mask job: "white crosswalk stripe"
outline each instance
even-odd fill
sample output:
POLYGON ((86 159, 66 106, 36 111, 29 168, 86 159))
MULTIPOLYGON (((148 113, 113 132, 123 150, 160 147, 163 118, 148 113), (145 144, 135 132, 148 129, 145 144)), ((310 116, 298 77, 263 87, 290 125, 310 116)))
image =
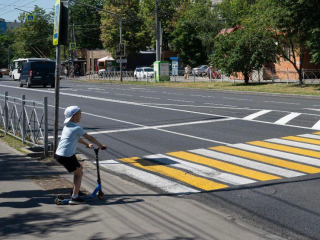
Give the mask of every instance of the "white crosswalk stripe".
POLYGON ((143 158, 152 159, 158 162, 169 165, 172 164, 173 167, 179 168, 196 174, 210 179, 215 179, 219 181, 235 185, 239 185, 255 183, 256 181, 242 177, 227 173, 224 173, 213 169, 208 167, 182 160, 172 157, 160 154, 156 155, 152 155, 146 156, 143 158))
MULTIPOLYGON (((315 145, 306 143, 299 142, 287 140, 281 139, 268 139, 267 142, 270 142, 280 144, 291 146, 295 147, 308 149, 318 151, 320 151, 320 146, 315 145)), ((320 157, 320 152, 319 155, 320 157)))
POLYGON ((118 174, 124 174, 128 176, 141 182, 143 182, 147 183, 147 184, 160 189, 166 192, 176 194, 180 194, 195 193, 200 191, 196 190, 178 183, 156 175, 135 168, 118 162, 114 160, 103 160, 105 161, 100 161, 98 162, 102 165, 100 166, 103 167, 109 170, 118 174))
POLYGON ((230 145, 230 146, 244 150, 245 150, 262 154, 264 154, 275 157, 286 159, 310 165, 319 166, 320 166, 320 159, 293 154, 279 151, 275 150, 268 149, 260 147, 253 146, 248 144, 233 144, 235 145, 230 145))
POLYGON ((272 111, 270 110, 261 110, 261 111, 254 113, 242 119, 247 120, 252 120, 258 117, 268 113, 272 111))
POLYGON ((275 122, 275 124, 278 124, 283 125, 287 123, 293 119, 299 116, 300 115, 302 114, 300 113, 291 113, 289 114, 275 122))
POLYGON ((218 159, 238 165, 241 165, 249 168, 258 170, 286 177, 296 177, 304 175, 303 173, 295 172, 297 171, 288 170, 283 168, 277 167, 262 163, 257 162, 238 157, 225 154, 210 150, 204 149, 197 149, 195 150, 191 150, 190 152, 209 157, 216 159, 218 159))
POLYGON ((308 138, 320 140, 320 135, 310 134, 301 134, 303 135, 298 135, 299 137, 303 137, 308 138))

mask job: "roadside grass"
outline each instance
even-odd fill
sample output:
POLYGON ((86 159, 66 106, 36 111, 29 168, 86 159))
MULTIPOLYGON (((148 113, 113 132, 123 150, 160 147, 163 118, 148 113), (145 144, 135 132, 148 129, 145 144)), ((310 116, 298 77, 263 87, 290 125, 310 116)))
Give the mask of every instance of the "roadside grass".
POLYGON ((44 156, 43 151, 39 152, 35 151, 31 151, 28 149, 32 149, 32 146, 29 144, 23 144, 22 141, 10 135, 6 135, 2 132, 0 132, 0 141, 4 142, 4 143, 22 153, 28 156, 36 159, 46 164, 50 165, 54 160, 53 156, 49 156, 49 157, 44 156))
POLYGON ((302 95, 320 96, 320 84, 303 84, 301 85, 293 83, 288 84, 284 83, 251 83, 247 85, 243 83, 221 82, 183 82, 156 82, 158 83, 150 82, 128 81, 119 82, 121 81, 105 80, 76 80, 76 82, 86 82, 102 84, 134 85, 147 86, 158 86, 162 87, 183 88, 222 90, 240 91, 268 93, 272 93, 302 95))

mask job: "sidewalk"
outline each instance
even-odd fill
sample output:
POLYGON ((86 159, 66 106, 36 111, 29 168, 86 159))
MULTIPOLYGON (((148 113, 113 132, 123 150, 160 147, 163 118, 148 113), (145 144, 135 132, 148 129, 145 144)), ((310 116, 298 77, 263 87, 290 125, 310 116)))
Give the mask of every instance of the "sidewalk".
MULTIPOLYGON (((82 206, 58 206, 54 204, 55 194, 70 193, 71 183, 65 180, 72 180, 72 175, 66 174, 64 169, 59 166, 53 166, 49 167, 37 161, 24 156, 0 142, 0 239, 78 239, 177 239, 219 239, 223 240, 240 239, 250 240, 269 239, 280 239, 267 233, 230 220, 233 216, 227 216, 193 200, 176 197, 163 196, 106 172, 101 172, 104 191, 106 195, 104 200, 95 199, 82 206)), ((90 191, 96 186, 96 171, 87 167, 84 172, 83 188, 90 191)))

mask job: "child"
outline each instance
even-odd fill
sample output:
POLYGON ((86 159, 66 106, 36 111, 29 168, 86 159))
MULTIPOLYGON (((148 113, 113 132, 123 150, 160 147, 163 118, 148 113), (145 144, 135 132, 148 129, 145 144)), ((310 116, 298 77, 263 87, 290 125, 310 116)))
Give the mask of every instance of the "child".
POLYGON ((83 172, 83 168, 78 161, 75 155, 76 150, 78 142, 92 149, 93 145, 89 144, 80 138, 82 136, 91 142, 94 143, 100 147, 101 150, 106 149, 106 146, 102 144, 93 137, 89 135, 85 132, 81 126, 77 125, 81 119, 81 111, 79 107, 75 106, 71 106, 66 108, 64 113, 65 117, 64 123, 66 124, 63 129, 60 141, 55 154, 55 159, 68 170, 69 173, 74 172, 74 183, 72 196, 68 204, 82 204, 86 202, 77 195, 83 194, 79 192, 81 184, 83 172))

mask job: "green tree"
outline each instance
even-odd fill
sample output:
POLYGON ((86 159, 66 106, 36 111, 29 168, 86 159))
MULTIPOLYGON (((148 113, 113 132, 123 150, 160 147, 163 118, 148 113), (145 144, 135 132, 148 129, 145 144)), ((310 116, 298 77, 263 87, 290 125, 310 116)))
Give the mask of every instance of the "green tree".
MULTIPOLYGON (((161 23, 162 33, 162 50, 172 50, 172 42, 174 38, 171 33, 174 31, 176 24, 186 5, 191 4, 189 0, 159 0, 158 5, 158 12, 159 22, 161 23)), ((155 17, 156 13, 155 8, 155 0, 141 0, 140 9, 141 7, 141 14, 144 20, 146 27, 148 30, 148 36, 150 40, 150 46, 155 48, 156 30, 156 26, 155 17)))
POLYGON ((0 34, 0 68, 7 68, 8 66, 8 57, 11 59, 12 54, 11 47, 14 41, 14 33, 10 30, 11 31, 7 31, 3 34, 0 34))
POLYGON ((172 34, 173 39, 172 44, 174 50, 179 52, 179 56, 184 63, 188 63, 194 66, 206 63, 210 55, 213 50, 215 37, 223 27, 225 25, 218 16, 218 13, 209 0, 198 0, 191 4, 185 5, 185 7, 181 9, 181 15, 172 34))
MULTIPOLYGON (((48 13, 43 9, 37 6, 36 5, 34 9, 31 13, 35 15, 35 21, 31 22, 23 23, 20 27, 15 30, 15 36, 14 44, 12 44, 12 48, 14 53, 14 58, 44 57, 53 58, 54 56, 54 48, 52 43, 53 21, 53 13, 48 13)), ((19 17, 19 21, 24 21, 27 14, 23 13, 19 17)))
MULTIPOLYGON (((141 50, 145 50, 150 44, 150 39, 148 34, 149 30, 145 26, 144 21, 139 12, 140 8, 140 0, 131 0, 126 2, 126 4, 122 4, 121 1, 109 1, 104 4, 104 9, 111 12, 115 13, 121 16, 123 20, 123 27, 122 31, 123 41, 126 45, 126 53, 131 56, 137 54, 141 50)), ((119 42, 120 38, 119 21, 116 17, 111 15, 107 13, 101 12, 101 34, 100 38, 105 48, 114 55, 118 47, 119 42)))
POLYGON ((266 62, 274 62, 276 58, 275 55, 275 45, 273 39, 270 37, 268 32, 263 29, 253 29, 243 28, 231 33, 222 34, 216 38, 214 53, 212 60, 212 65, 221 70, 229 76, 241 72, 244 77, 245 83, 248 84, 250 75, 253 70, 259 70, 266 62))
POLYGON ((320 57, 318 51, 320 48, 319 38, 320 34, 319 32, 320 16, 319 11, 320 9, 318 1, 312 0, 288 0, 284 1, 260 0, 256 5, 256 14, 251 20, 257 23, 258 21, 261 26, 263 26, 271 32, 275 42, 278 44, 277 51, 279 55, 291 63, 299 75, 300 84, 302 84, 303 79, 303 75, 302 71, 306 53, 311 51, 313 62, 320 62, 320 57))
MULTIPOLYGON (((69 31, 70 41, 75 41, 77 45, 76 45, 78 49, 103 49, 102 43, 100 39, 101 31, 100 27, 101 23, 101 17, 100 13, 96 10, 83 5, 77 4, 73 4, 70 6, 69 19, 69 31)), ((82 2, 99 8, 103 8, 103 0, 83 0, 82 2)))

